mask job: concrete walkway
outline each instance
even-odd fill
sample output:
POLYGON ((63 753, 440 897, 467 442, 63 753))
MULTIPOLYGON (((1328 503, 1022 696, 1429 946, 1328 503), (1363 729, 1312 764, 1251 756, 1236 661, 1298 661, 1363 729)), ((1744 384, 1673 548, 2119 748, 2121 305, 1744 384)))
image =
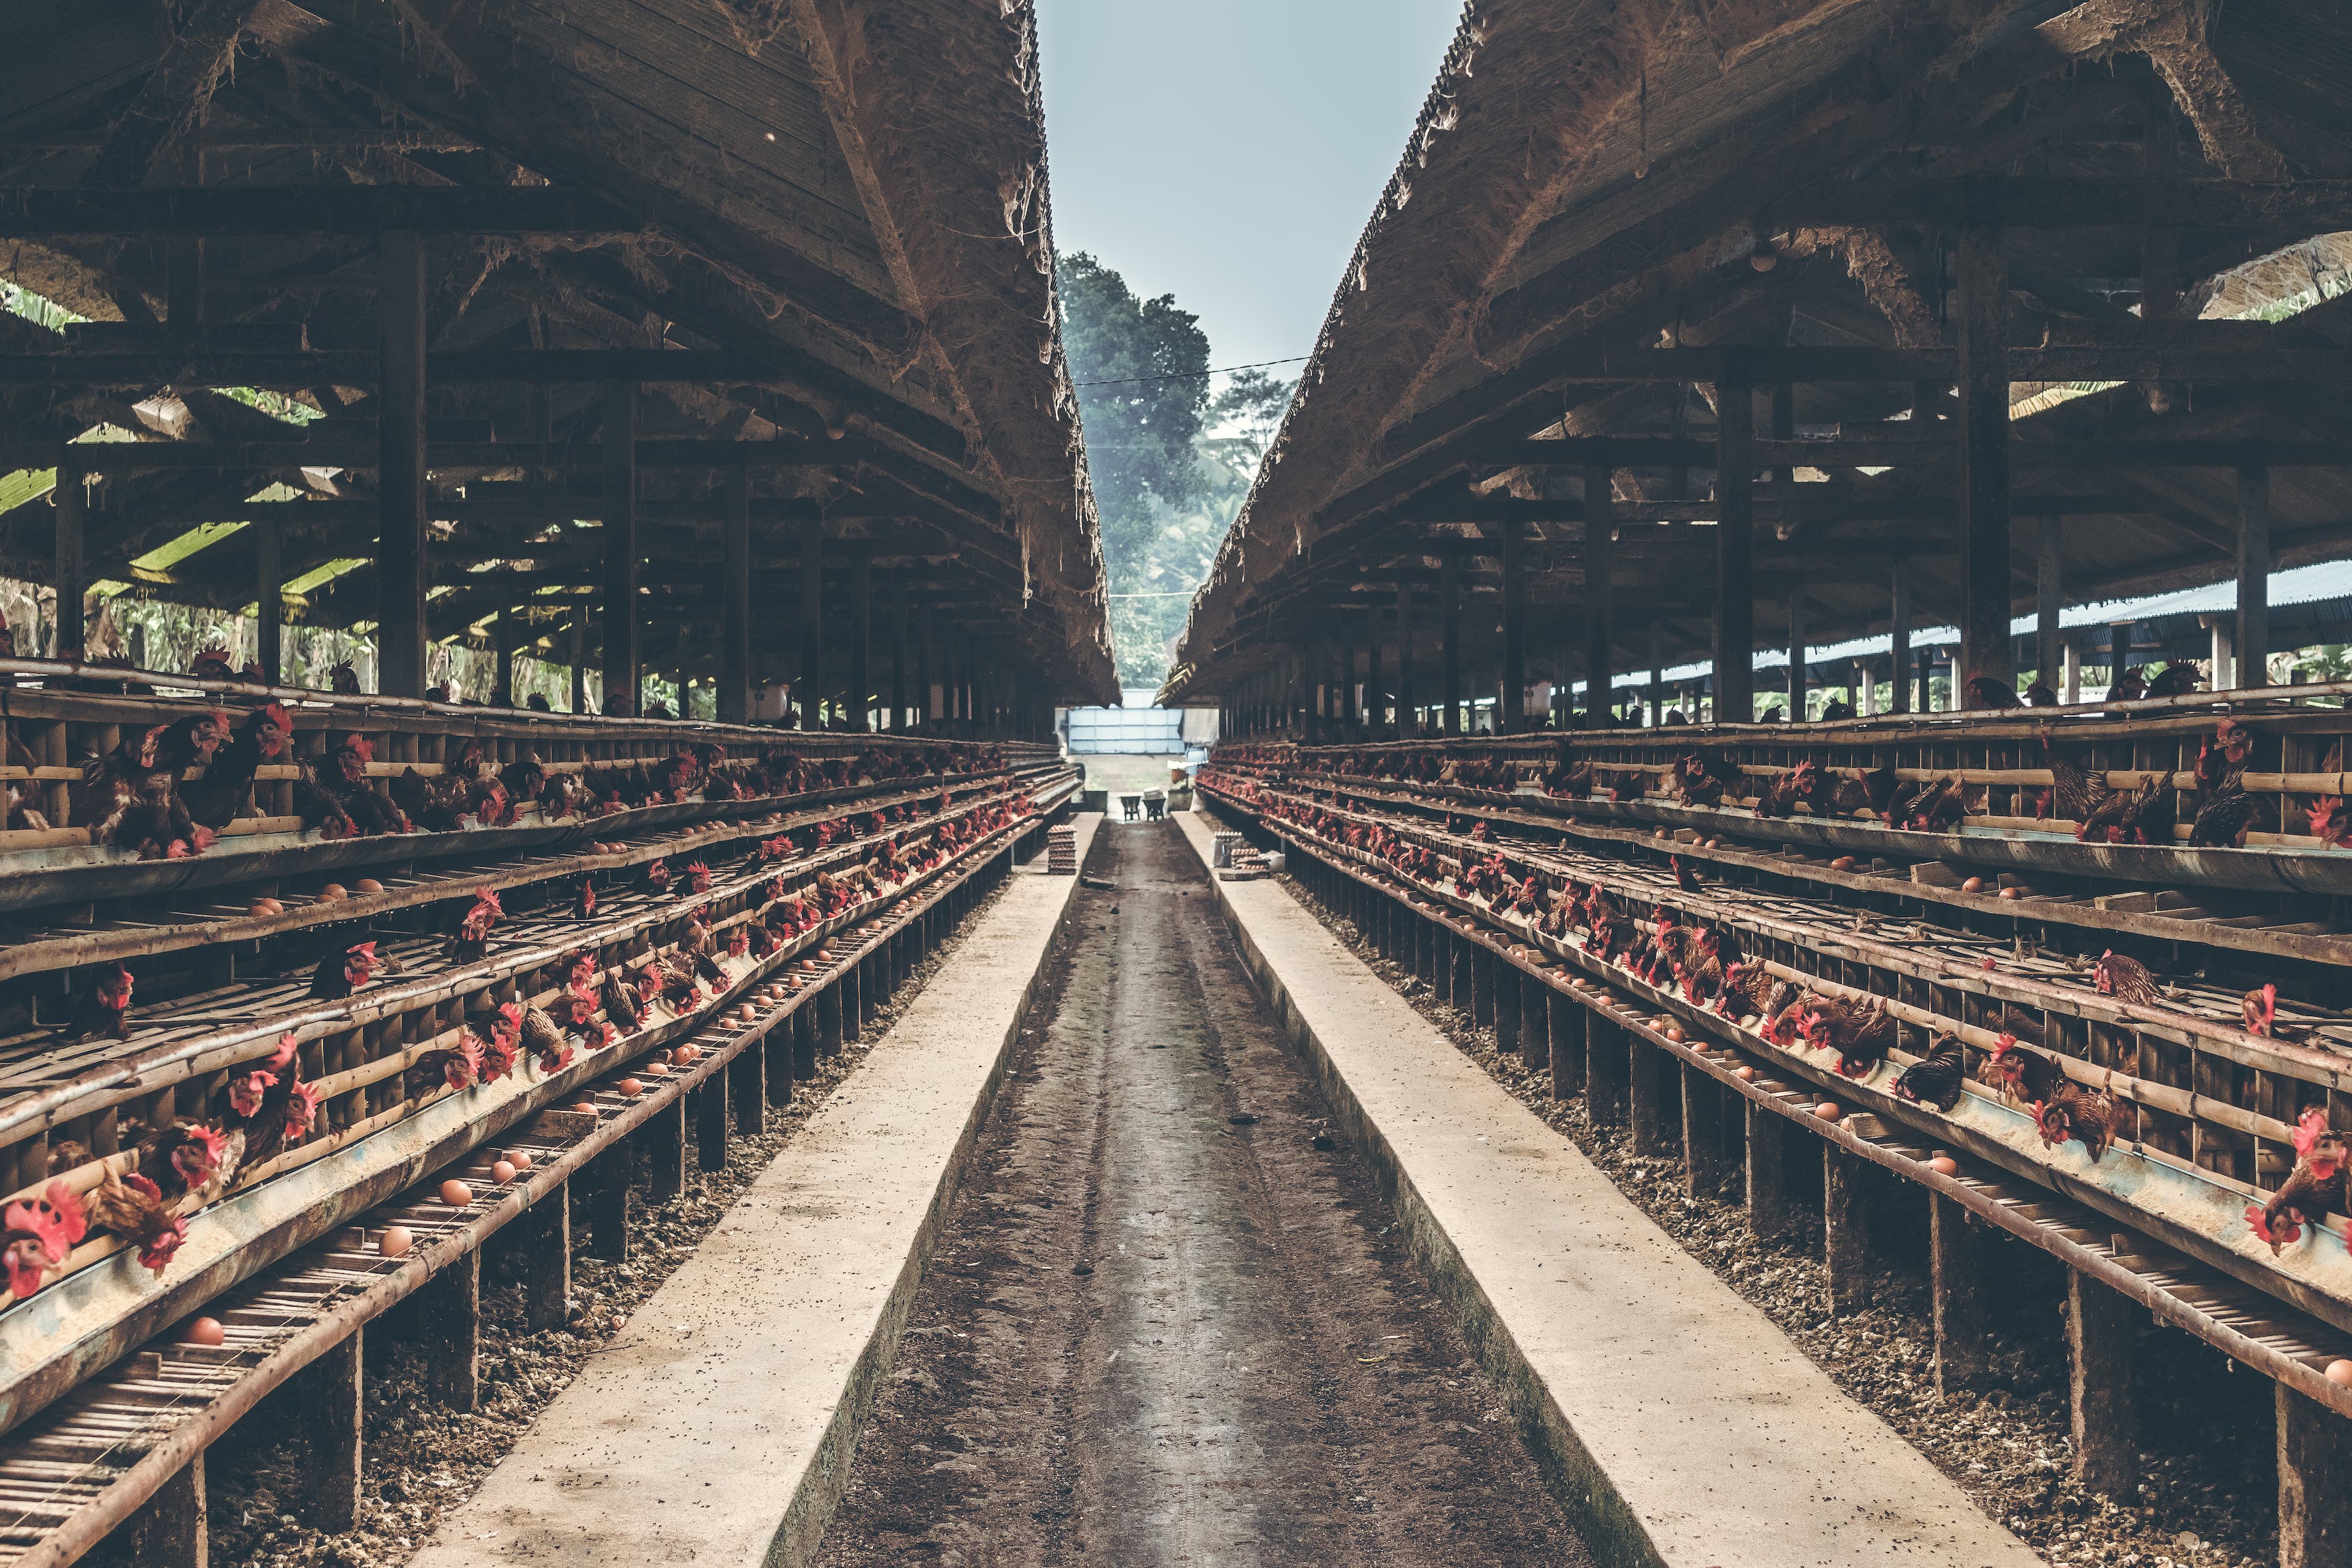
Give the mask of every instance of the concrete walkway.
POLYGON ((818 1568, 1460 1568, 1494 1563, 1590 1568, 1591 1561, 1400 1237, 1363 1160, 1328 1132, 1330 1110, 1253 987, 1215 911, 1204 870, 1172 825, 1108 823, 1099 833, 1034 1037, 1024 1037, 909 1314, 903 1347, 862 1439, 818 1568))
MULTIPOLYGON (((2033 1568, 2041 1561, 1885 1424, 1842 1394, 1774 1325, 1655 1226, 1566 1140, 1547 1127, 1441 1036, 1274 881, 1213 884, 1236 938, 1344 1126, 1388 1185, 1414 1250, 1565 1495, 1582 1505, 1588 1539, 1602 1563, 1687 1568, 2033 1568)), ((1205 861, 1213 821, 1186 815, 1180 826, 1205 861)))
MULTIPOLYGON (((886 1371, 937 1226, 989 1105, 1032 989, 1079 884, 1042 875, 1042 854, 976 922, 955 955, 705 1242, 552 1405, 467 1505, 447 1515, 414 1568, 478 1568, 521 1563, 626 1568, 691 1563, 701 1568, 748 1568, 805 1562, 832 1510, 875 1380, 886 1371)), ((1079 818, 1081 856, 1100 818, 1079 818)))

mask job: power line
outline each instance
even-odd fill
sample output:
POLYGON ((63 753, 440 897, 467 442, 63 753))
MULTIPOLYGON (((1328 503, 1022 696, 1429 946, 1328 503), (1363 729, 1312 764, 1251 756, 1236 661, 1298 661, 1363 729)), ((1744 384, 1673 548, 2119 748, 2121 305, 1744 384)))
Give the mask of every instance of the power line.
POLYGON ((1302 355, 1271 361, 1208 370, 1199 373, 1171 373, 1165 374, 1112 380, 1101 380, 1072 384, 1076 387, 1134 384, 1176 379, 1199 379, 1246 370, 1303 362, 1310 356, 1302 355))

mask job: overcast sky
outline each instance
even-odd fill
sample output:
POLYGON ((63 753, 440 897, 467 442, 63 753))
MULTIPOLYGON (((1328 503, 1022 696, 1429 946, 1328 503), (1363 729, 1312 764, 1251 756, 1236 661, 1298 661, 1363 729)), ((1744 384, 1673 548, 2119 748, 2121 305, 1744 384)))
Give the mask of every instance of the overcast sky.
POLYGON ((1401 153, 1455 27, 1461 0, 1039 0, 1055 242, 1064 252, 1090 251, 1147 297, 1168 293, 1200 317, 1218 367, 1307 353, 1354 244, 1401 153))

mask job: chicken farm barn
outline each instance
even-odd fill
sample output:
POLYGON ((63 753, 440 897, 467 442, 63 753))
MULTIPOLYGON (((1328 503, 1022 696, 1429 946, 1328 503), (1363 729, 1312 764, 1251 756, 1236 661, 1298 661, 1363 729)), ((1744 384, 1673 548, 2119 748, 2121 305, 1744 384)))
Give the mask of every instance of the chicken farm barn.
MULTIPOLYGON (((2352 1563, 2352 798, 2342 568, 2352 557, 2352 12, 2333 0, 1472 0, 1258 478, 1198 594, 1159 702, 1215 714, 1192 812, 1129 826, 1087 811, 1056 711, 1117 701, 1102 549, 1056 304, 1035 12, 1027 0, 79 0, 16 19, 26 54, 0 79, 0 1564, 1409 1563, 2338 1568, 2352 1563)), ((1087 758, 1111 789, 1170 783, 1165 758, 1087 758)))

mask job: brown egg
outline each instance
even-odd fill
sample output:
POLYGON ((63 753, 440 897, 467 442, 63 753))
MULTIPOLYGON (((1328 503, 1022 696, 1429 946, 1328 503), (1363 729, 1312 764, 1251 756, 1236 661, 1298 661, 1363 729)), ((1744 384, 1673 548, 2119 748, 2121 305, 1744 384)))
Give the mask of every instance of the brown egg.
POLYGON ((1974 894, 1981 891, 1984 885, 1982 877, 1970 877, 1962 883, 1961 889, 1964 893, 1974 894))
POLYGON ((343 900, 348 895, 346 889, 340 884, 331 882, 320 887, 316 895, 317 900, 321 902, 343 900))
POLYGON ((385 1228, 380 1233, 377 1241, 377 1249, 382 1256, 395 1258, 406 1255, 413 1246, 413 1236, 405 1226, 393 1226, 385 1228))
POLYGON ((2342 1385, 2352 1386, 2352 1360, 2336 1359, 2331 1362, 2325 1370, 2324 1374, 2328 1381, 2342 1385))
POLYGON ((747 1023, 751 1021, 756 1017, 757 1008, 752 1003, 746 1002, 739 1008, 739 1016, 740 1020, 747 1023))
POLYGON ((383 886, 379 880, 373 879, 360 879, 352 886, 352 891, 361 894, 376 894, 384 891, 383 886))
POLYGON ((518 1168, 510 1162, 504 1159, 495 1162, 490 1171, 494 1181, 501 1184, 512 1184, 520 1173, 518 1168))
POLYGON ((1705 847, 1711 849, 1720 848, 1722 840, 1718 837, 1710 837, 1705 841, 1705 847))
POLYGON ((672 1069, 667 1064, 658 1061, 650 1061, 643 1065, 643 1070, 649 1075, 658 1078, 667 1077, 672 1069))
POLYGON ((591 1101, 583 1100, 574 1102, 564 1108, 570 1111, 585 1114, 593 1117, 600 1114, 599 1108, 591 1101))
POLYGON ((526 1151, 517 1149, 508 1151, 505 1155, 506 1162, 512 1164, 519 1172, 528 1172, 533 1168, 534 1161, 532 1156, 526 1151))
POLYGON ((473 1194, 469 1185, 463 1181, 453 1178, 444 1182, 440 1188, 440 1198, 443 1203, 454 1207, 468 1206, 473 1202, 473 1194))
POLYGON ((1831 869, 1841 872, 1849 872, 1854 869, 1856 863, 1855 858, 1849 856, 1841 856, 1831 861, 1831 869))
POLYGON ((278 900, 265 898, 257 900, 249 904, 247 912, 249 917, 261 918, 283 913, 283 906, 278 900))
POLYGON ((1946 1176, 1956 1176, 1958 1173, 1959 1168, 1956 1160, 1946 1154, 1939 1153, 1929 1160, 1928 1164, 1930 1170, 1946 1176))
POLYGON ((644 1091, 644 1084, 634 1077, 622 1079, 614 1087, 624 1099, 634 1099, 641 1096, 644 1091))
POLYGON ((1743 1064, 1735 1069, 1734 1076, 1744 1081, 1753 1081, 1757 1076, 1757 1069, 1751 1065, 1743 1064))
POLYGON ((1813 1112, 1817 1118, 1830 1121, 1838 1121, 1843 1114, 1842 1107, 1833 1101, 1824 1100, 1816 1105, 1813 1112))
POLYGON ((2023 890, 2017 887, 2004 887, 2000 890, 1999 897, 2006 900, 2017 900, 2021 899, 2023 895, 2023 890))
POLYGON ((218 1347, 226 1343, 226 1330, 219 1321, 211 1317, 198 1317, 188 1323, 182 1336, 184 1342, 203 1346, 218 1347))
POLYGON ((1682 1043, 1685 1040, 1684 1032, 1678 1024, 1669 1023, 1664 1026, 1663 1032, 1665 1038, 1674 1043, 1682 1043))
POLYGON ((680 1045, 672 1051, 670 1059, 676 1064, 681 1066, 689 1066, 698 1061, 701 1054, 698 1047, 689 1043, 680 1045))

